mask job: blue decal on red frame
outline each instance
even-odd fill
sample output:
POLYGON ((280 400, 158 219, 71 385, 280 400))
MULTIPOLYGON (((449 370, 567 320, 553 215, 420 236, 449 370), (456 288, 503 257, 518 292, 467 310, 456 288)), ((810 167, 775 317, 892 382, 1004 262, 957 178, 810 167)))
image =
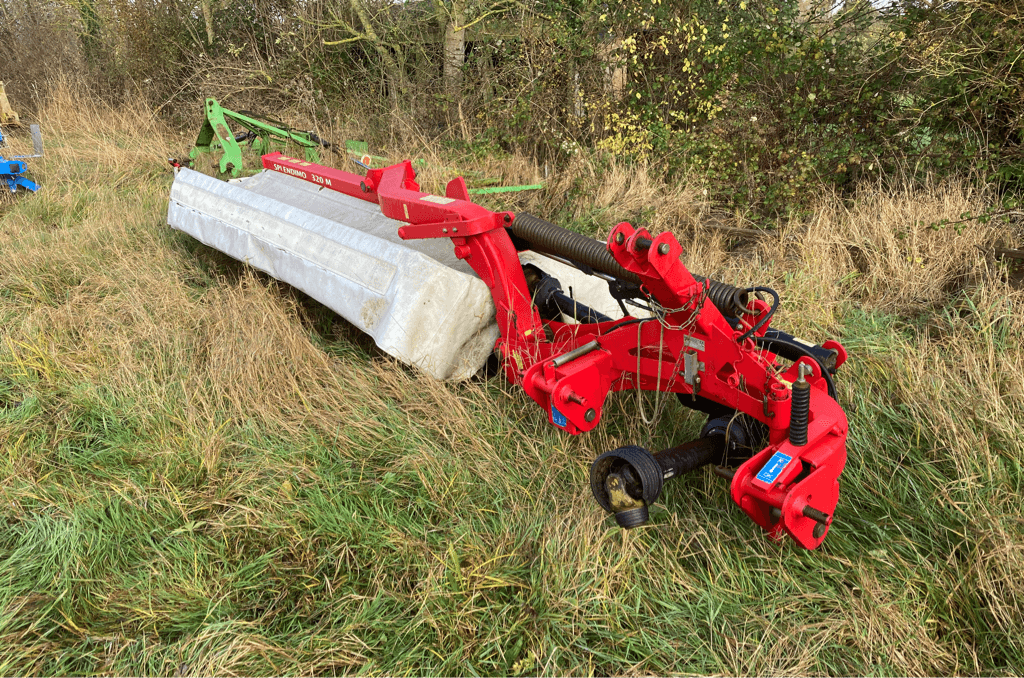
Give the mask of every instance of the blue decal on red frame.
POLYGON ((769 485, 774 483, 791 461, 793 457, 777 451, 769 460, 765 466, 761 469, 755 477, 757 480, 769 485))
POLYGON ((551 408, 552 420, 554 424, 562 428, 566 428, 568 422, 566 417, 552 404, 551 408))

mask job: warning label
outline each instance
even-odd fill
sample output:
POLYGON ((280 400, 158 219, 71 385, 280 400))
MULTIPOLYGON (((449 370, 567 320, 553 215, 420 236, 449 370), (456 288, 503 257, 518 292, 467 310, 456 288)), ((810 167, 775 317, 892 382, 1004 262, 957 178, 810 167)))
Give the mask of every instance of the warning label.
POLYGON ((768 462, 755 477, 757 480, 769 485, 773 484, 792 460, 792 457, 781 452, 776 452, 769 460, 768 462))

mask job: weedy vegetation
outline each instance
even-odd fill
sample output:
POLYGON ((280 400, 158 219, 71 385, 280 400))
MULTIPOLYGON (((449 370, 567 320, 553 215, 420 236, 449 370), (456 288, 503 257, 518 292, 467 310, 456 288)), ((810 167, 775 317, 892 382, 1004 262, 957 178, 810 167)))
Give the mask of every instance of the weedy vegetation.
MULTIPOLYGON (((294 674, 824 674, 875 675, 1018 674, 1024 671, 1024 297, 991 249, 1016 237, 1007 224, 956 221, 987 209, 997 197, 952 179, 915 187, 880 181, 851 195, 818 194, 808 215, 788 218, 756 240, 740 243, 702 226, 710 216, 702 184, 668 184, 638 162, 621 164, 582 154, 550 177, 547 190, 491 205, 530 210, 600 237, 623 218, 678 234, 692 270, 734 283, 770 283, 784 296, 774 324, 811 339, 840 338, 851 354, 837 381, 850 422, 849 456, 834 527, 818 552, 772 542, 730 502, 725 482, 704 470, 669 485, 648 526, 625 533, 592 502, 587 478, 590 461, 605 449, 632 442, 659 448, 692 438, 703 422, 670 400, 656 427, 639 423, 637 393, 616 395, 599 430, 578 438, 559 434, 525 395, 500 379, 438 384, 397 363, 328 309, 167 227, 168 150, 188 143, 140 106, 109 107, 64 81, 39 104, 49 150, 31 166, 45 189, 0 208, 0 674, 239 675, 294 674)), ((507 181, 530 181, 544 170, 524 157, 498 162, 449 149, 412 145, 387 149, 391 155, 434 158, 422 176, 427 189, 440 191, 449 170, 504 172, 507 181)))

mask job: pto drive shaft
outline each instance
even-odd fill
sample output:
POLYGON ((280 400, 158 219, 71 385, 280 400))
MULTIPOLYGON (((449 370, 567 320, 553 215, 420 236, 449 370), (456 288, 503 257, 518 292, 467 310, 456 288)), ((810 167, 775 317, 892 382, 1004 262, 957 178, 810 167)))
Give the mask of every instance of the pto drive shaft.
POLYGON ((596 500, 607 511, 614 513, 617 522, 621 527, 630 528, 645 524, 649 518, 649 506, 657 500, 665 480, 697 469, 711 463, 721 463, 725 451, 726 439, 722 433, 712 433, 701 438, 653 454, 641 447, 629 446, 604 453, 595 460, 591 468, 591 487, 596 500))

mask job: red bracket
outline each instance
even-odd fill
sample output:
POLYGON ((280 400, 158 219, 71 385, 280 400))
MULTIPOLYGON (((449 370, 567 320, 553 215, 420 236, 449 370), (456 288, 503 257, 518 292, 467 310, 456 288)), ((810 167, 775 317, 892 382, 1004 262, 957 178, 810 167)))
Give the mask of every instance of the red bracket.
POLYGON ((523 387, 527 394, 545 410, 551 423, 573 434, 592 430, 600 421, 602 409, 611 385, 610 381, 612 357, 609 352, 602 350, 598 341, 594 340, 588 344, 554 358, 538 362, 528 369, 523 378, 523 387))
POLYGON ((845 444, 848 428, 846 416, 836 402, 820 389, 811 387, 811 409, 812 419, 809 423, 807 445, 796 447, 787 439, 768 447, 740 466, 731 482, 731 496, 744 512, 776 538, 787 533, 801 545, 809 549, 816 548, 823 540, 831 524, 839 493, 838 478, 845 466, 847 455, 845 444), (807 506, 828 517, 819 529, 819 521, 805 513, 807 506))

